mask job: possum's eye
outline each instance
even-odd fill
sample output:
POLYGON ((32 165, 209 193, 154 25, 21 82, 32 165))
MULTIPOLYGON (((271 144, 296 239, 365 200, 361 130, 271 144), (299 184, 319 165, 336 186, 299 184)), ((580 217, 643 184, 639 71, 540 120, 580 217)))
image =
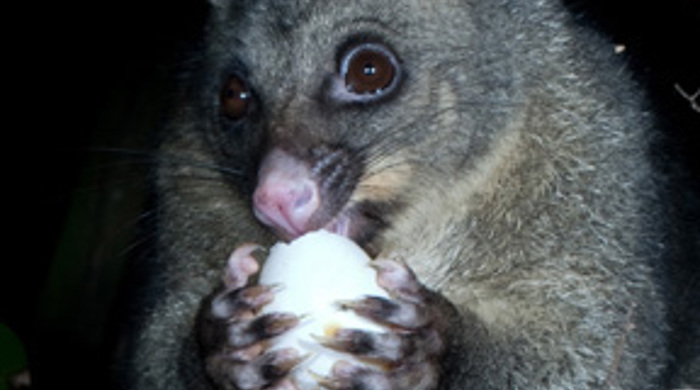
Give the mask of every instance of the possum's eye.
POLYGON ((221 92, 220 101, 223 114, 230 119, 235 120, 242 119, 250 110, 252 95, 246 83, 239 77, 235 76, 231 76, 225 84, 221 92))
POLYGON ((357 96, 363 99, 382 96, 395 88, 400 72, 399 62, 391 50, 383 45, 375 43, 364 43, 350 47, 341 59, 339 72, 347 93, 357 96))

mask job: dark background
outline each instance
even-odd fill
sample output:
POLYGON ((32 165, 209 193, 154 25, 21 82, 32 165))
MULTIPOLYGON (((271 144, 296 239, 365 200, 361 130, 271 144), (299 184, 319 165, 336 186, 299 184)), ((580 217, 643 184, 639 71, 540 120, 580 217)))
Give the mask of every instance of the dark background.
MULTIPOLYGON (((0 261, 0 322, 8 325, 25 345, 37 388, 107 388, 112 356, 123 348, 113 333, 120 325, 119 297, 130 288, 124 282, 124 265, 142 254, 147 242, 138 225, 151 216, 144 207, 147 202, 145 181, 150 160, 145 153, 150 145, 149 133, 158 126, 169 74, 197 35, 206 9, 204 0, 127 0, 115 2, 30 3, 18 10, 9 5, 5 12, 4 95, 3 190, 8 218, 2 219, 10 232, 3 241, 5 254, 0 261)), ((698 57, 700 29, 700 3, 696 0, 668 0, 661 2, 590 0, 569 0, 580 19, 604 31, 626 47, 625 53, 642 84, 647 87, 673 144, 669 145, 697 178, 700 149, 700 116, 674 88, 677 84, 691 94, 700 89, 700 61, 698 57)))

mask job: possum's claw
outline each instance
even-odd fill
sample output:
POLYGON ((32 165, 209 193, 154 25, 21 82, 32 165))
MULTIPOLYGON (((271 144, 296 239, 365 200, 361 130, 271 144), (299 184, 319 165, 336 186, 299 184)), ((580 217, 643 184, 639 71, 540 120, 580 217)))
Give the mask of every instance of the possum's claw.
POLYGON ((371 265, 377 272, 377 283, 383 288, 387 290, 392 297, 408 302, 419 303, 425 300, 428 293, 423 285, 418 281, 414 272, 404 263, 397 260, 380 259, 372 262, 371 265))
POLYGON ((249 320, 235 321, 228 328, 228 334, 227 341, 230 347, 237 348, 243 348, 273 337, 279 335, 292 328, 298 324, 298 318, 294 315, 282 313, 272 313, 249 320))
POLYGON ((429 311, 424 307, 410 303, 378 297, 371 296, 354 302, 350 304, 345 304, 342 308, 352 310, 359 315, 369 318, 377 322, 386 324, 397 327, 408 329, 416 329, 427 325, 431 320, 429 311))
POLYGON ((267 286, 257 285, 226 292, 218 295, 212 300, 211 305, 212 314, 216 317, 221 319, 237 317, 245 317, 245 314, 257 310, 266 304, 272 301, 276 287, 272 286, 267 286))
POLYGON ((337 330, 329 337, 319 337, 313 336, 315 340, 325 347, 359 356, 363 359, 379 362, 386 366, 398 364, 405 355, 405 351, 413 349, 415 344, 410 338, 395 332, 380 333, 366 332, 361 330, 341 328, 337 330))
POLYGON ((224 388, 234 388, 242 390, 272 389, 281 390, 296 390, 295 385, 286 379, 289 372, 304 359, 293 349, 285 349, 270 352, 257 356, 249 360, 239 360, 223 354, 209 357, 206 362, 208 371, 219 383, 223 383, 224 388))

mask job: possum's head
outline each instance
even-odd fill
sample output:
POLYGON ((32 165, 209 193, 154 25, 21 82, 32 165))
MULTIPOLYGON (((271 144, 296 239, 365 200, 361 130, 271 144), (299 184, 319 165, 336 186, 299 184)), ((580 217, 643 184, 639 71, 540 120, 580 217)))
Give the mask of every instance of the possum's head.
POLYGON ((468 6, 434 6, 433 2, 401 1, 319 2, 260 1, 249 5, 222 4, 224 0, 214 6, 213 27, 209 30, 204 101, 213 120, 209 135, 225 163, 248 172, 247 191, 257 218, 283 238, 292 239, 308 231, 325 228, 367 244, 392 224, 392 220, 426 191, 439 186, 444 189, 490 147, 495 129, 502 127, 508 107, 500 103, 511 91, 512 78, 506 62, 494 58, 508 58, 505 48, 497 47, 497 33, 490 40, 477 33, 468 6))

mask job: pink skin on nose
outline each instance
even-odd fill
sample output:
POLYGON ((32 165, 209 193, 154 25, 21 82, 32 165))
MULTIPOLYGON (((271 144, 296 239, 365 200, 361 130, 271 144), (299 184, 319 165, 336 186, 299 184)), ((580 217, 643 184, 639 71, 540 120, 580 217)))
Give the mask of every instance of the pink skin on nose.
POLYGON ((302 162, 283 151, 276 149, 269 153, 265 158, 261 166, 258 184, 253 197, 255 215, 263 223, 273 228, 284 238, 290 240, 300 236, 310 230, 309 222, 312 216, 320 206, 320 199, 318 187, 312 176, 310 169, 302 162))

